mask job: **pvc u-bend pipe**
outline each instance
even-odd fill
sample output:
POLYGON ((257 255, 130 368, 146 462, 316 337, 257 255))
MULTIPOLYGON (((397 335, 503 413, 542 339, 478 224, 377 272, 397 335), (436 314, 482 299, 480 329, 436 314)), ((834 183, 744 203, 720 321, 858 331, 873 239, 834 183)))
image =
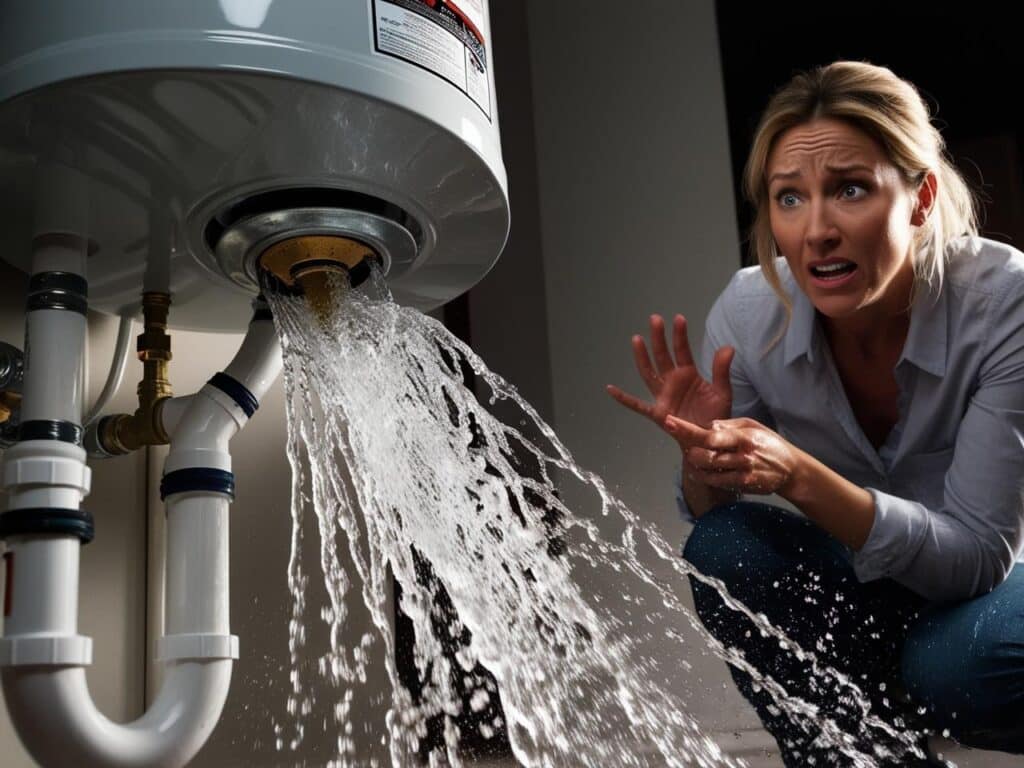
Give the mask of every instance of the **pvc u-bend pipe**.
MULTIPOLYGON (((204 744, 222 712, 239 643, 229 632, 228 569, 228 509, 235 489, 227 443, 249 418, 281 369, 281 356, 268 308, 258 303, 249 331, 232 363, 193 396, 168 401, 162 415, 172 441, 161 486, 168 518, 166 634, 160 641, 160 659, 167 665, 162 688, 148 711, 134 723, 115 724, 96 709, 87 688, 84 667, 91 662, 91 640, 76 633, 80 546, 92 537, 92 522, 79 506, 89 489, 89 473, 80 444, 82 396, 76 365, 81 365, 85 314, 51 306, 29 312, 27 333, 33 353, 25 378, 23 419, 43 423, 29 428, 5 455, 4 480, 10 502, 0 524, 11 557, 10 608, 0 646, 3 692, 15 729, 28 750, 42 766, 89 768, 173 768, 186 765, 204 744)), ((48 248, 34 259, 33 281, 46 271, 84 275, 84 254, 74 248, 48 248)))

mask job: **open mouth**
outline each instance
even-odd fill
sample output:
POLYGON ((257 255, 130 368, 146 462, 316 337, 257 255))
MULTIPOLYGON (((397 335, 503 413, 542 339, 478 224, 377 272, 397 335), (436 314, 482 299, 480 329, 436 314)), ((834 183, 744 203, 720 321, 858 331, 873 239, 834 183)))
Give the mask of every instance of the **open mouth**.
POLYGON ((810 274, 820 282, 838 282, 843 280, 856 271, 857 265, 851 262, 844 262, 829 265, 822 267, 815 266, 809 268, 810 274))

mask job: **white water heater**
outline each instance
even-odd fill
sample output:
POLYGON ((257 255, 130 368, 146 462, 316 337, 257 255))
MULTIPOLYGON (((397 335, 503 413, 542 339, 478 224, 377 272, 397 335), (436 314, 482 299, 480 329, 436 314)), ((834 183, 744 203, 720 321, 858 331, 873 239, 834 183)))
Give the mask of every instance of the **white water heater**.
POLYGON ((472 287, 497 259, 508 233, 509 209, 497 124, 488 4, 480 0, 0 0, 0 256, 29 272, 24 353, 7 345, 0 380, 0 487, 7 500, 0 522, 6 572, 0 682, 11 719, 28 751, 46 768, 181 768, 201 749, 221 714, 240 640, 230 632, 228 560, 229 508, 235 489, 229 446, 277 377, 283 361, 267 302, 253 299, 264 284, 301 290, 322 310, 328 272, 345 272, 354 285, 378 262, 397 301, 428 310, 472 287), (113 723, 91 701, 84 670, 93 657, 91 639, 77 633, 79 549, 95 535, 92 514, 81 506, 92 484, 86 457, 99 458, 169 444, 160 490, 167 521, 164 633, 158 644, 164 682, 148 710, 133 723, 113 723), (102 415, 99 403, 87 412, 81 380, 89 306, 121 316, 123 333, 142 307, 145 325, 136 347, 144 368, 136 413, 102 415), (174 397, 167 372, 171 351, 167 327, 247 332, 235 358, 195 393, 174 397))
POLYGON ((89 238, 87 270, 90 307, 121 315, 137 315, 142 290, 169 293, 173 298, 170 325, 189 329, 242 330, 250 317, 250 299, 258 291, 257 260, 274 243, 301 235, 336 235, 367 244, 380 258, 396 301, 428 310, 468 289, 485 274, 503 248, 509 225, 507 183, 500 150, 487 0, 35 0, 0 4, 0 256, 28 271, 33 235, 65 231, 89 238))

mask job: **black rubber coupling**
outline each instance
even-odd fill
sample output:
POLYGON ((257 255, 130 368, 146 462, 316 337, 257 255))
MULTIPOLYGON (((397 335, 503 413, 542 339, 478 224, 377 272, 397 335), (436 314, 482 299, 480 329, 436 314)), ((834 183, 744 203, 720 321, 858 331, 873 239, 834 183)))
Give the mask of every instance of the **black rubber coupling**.
POLYGON ((207 383, 226 394, 245 412, 247 417, 251 418, 259 407, 259 401, 243 384, 224 372, 218 372, 207 383))
POLYGON ((70 272, 51 271, 36 273, 30 278, 27 311, 48 310, 66 310, 85 315, 88 307, 87 299, 88 287, 87 281, 80 275, 70 272))
POLYGON ((59 535, 73 535, 78 537, 82 544, 88 544, 95 536, 93 516, 87 511, 79 509, 43 508, 24 508, 7 511, 0 515, 0 539, 5 539, 12 536, 40 534, 59 535))
POLYGON ((197 491, 222 493, 228 496, 233 500, 235 493, 235 484, 233 472, 214 468, 195 467, 176 470, 166 474, 162 478, 160 487, 161 501, 174 494, 197 491))
POLYGON ((81 426, 72 422, 64 420, 32 420, 23 422, 19 426, 18 441, 39 440, 53 440, 78 445, 82 445, 83 431, 81 426))

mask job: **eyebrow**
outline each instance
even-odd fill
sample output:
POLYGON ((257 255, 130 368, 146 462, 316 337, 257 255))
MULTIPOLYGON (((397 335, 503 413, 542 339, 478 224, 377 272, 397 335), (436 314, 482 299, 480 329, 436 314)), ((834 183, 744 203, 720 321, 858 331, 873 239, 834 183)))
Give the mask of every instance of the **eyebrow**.
MULTIPOLYGON (((864 171, 869 173, 873 173, 873 169, 868 166, 861 164, 851 164, 853 165, 836 166, 832 165, 826 166, 826 170, 835 175, 840 175, 856 171, 864 171)), ((801 171, 791 171, 787 172, 779 172, 772 174, 767 183, 770 185, 774 180, 786 180, 796 178, 801 175, 801 171)))

